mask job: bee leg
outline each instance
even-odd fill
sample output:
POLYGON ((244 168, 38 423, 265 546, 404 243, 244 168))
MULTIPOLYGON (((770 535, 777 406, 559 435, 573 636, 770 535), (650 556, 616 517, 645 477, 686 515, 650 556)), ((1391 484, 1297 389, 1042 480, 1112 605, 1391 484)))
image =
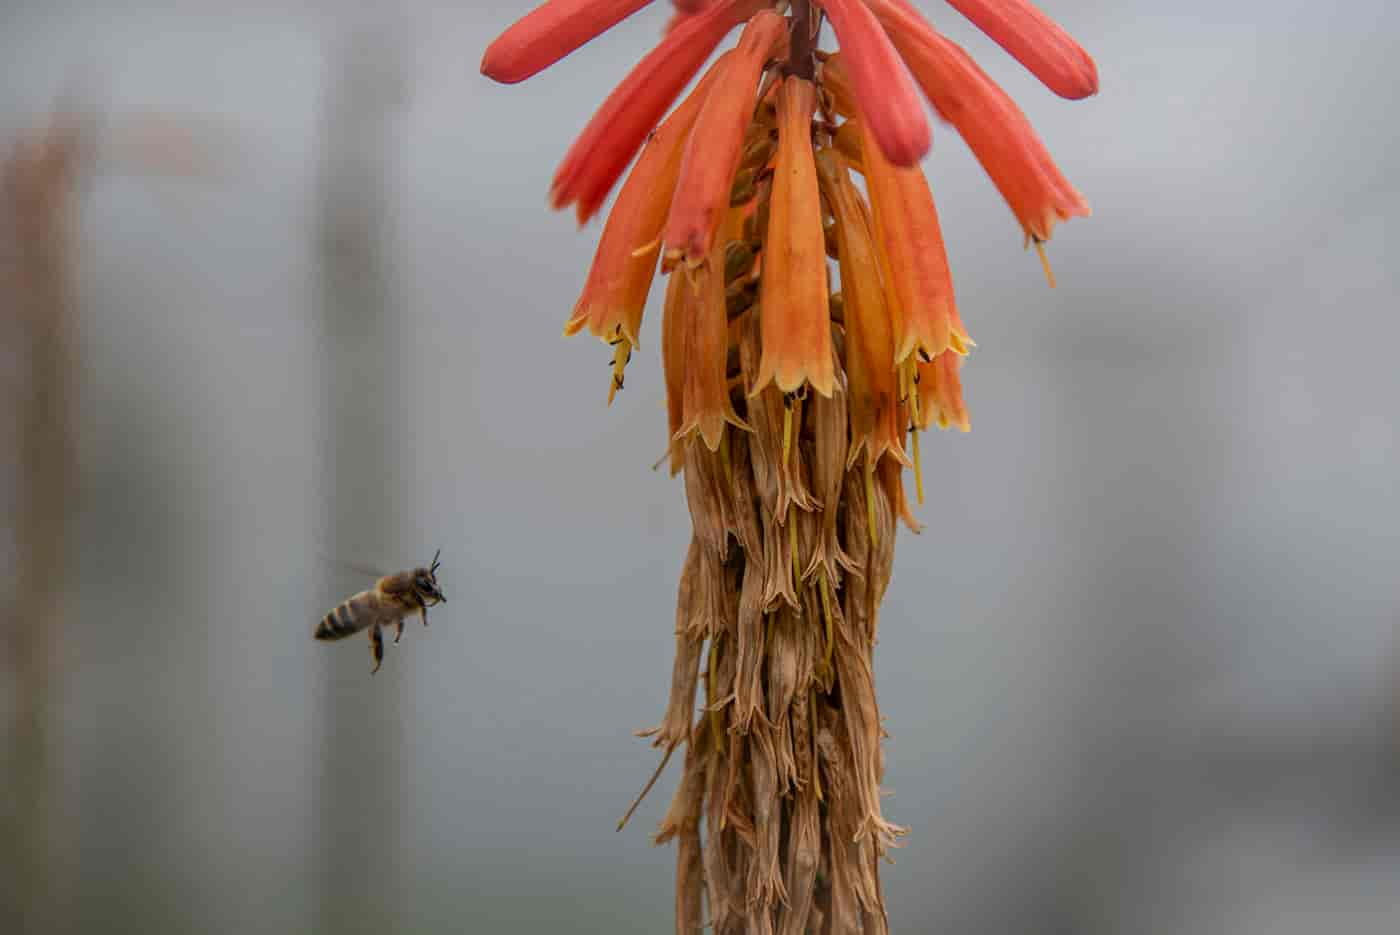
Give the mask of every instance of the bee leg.
POLYGON ((420 617, 425 628, 428 626, 426 611, 426 605, 420 603, 419 611, 420 617))
POLYGON ((396 646, 400 642, 404 628, 404 622, 402 618, 399 618, 396 622, 396 633, 393 642, 396 646))
POLYGON ((383 652, 383 638, 380 624, 374 624, 369 631, 369 638, 371 646, 371 653, 374 660, 374 665, 372 669, 372 674, 377 673, 382 664, 383 652))

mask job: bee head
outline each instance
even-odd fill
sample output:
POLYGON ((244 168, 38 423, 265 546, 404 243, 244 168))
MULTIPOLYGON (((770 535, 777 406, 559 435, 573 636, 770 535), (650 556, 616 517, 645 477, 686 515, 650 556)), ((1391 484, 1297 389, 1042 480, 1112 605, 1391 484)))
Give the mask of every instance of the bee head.
POLYGON ((439 566, 440 548, 435 554, 431 567, 416 569, 414 577, 414 584, 417 590, 424 596, 433 600, 438 603, 442 603, 447 600, 437 585, 436 572, 439 566))

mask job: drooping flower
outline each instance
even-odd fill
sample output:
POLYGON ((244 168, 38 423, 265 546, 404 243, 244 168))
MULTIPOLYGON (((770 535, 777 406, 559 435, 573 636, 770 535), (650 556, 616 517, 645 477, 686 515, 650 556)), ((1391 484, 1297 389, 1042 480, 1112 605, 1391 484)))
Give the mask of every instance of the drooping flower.
POLYGON ((623 371, 634 347, 638 345, 641 322, 656 268, 660 234, 672 200, 685 146, 714 78, 724 64, 723 56, 679 108, 653 134, 622 190, 605 225, 584 289, 563 332, 567 337, 587 326, 590 332, 615 347, 613 386, 609 393, 609 402, 622 383, 623 371))
POLYGON ((710 252, 717 229, 728 207, 746 130, 752 117, 754 92, 763 68, 787 36, 786 21, 772 10, 760 12, 748 21, 738 45, 722 66, 716 68, 717 76, 713 87, 707 90, 705 102, 686 149, 678 188, 663 239, 663 248, 683 256, 692 264, 698 263, 710 252))
POLYGON ((905 431, 898 421, 898 389, 896 377, 893 334, 875 241, 865 203, 850 176, 845 158, 835 150, 826 150, 817 156, 827 202, 831 205, 837 237, 845 340, 845 364, 849 397, 850 441, 847 466, 853 465, 862 452, 870 469, 887 453, 906 464, 901 439, 905 431))
MULTIPOLYGON (((882 731, 871 666, 881 603, 892 574, 896 521, 919 530, 903 477, 910 466, 922 504, 920 433, 932 427, 970 429, 960 372, 973 345, 961 321, 932 192, 918 162, 929 146, 929 131, 916 86, 971 147, 1037 247, 1060 220, 1089 213, 1015 105, 958 48, 935 32, 902 0, 676 0, 664 39, 615 90, 575 142, 555 176, 551 198, 588 220, 641 149, 608 218, 590 272, 565 333, 587 329, 614 346, 610 402, 637 341, 653 275, 669 275, 660 330, 671 471, 683 474, 693 534, 678 589, 671 691, 663 719, 650 734, 666 761, 685 744, 683 776, 656 840, 677 842, 676 930, 694 933, 707 921, 716 933, 887 932, 878 861, 904 832, 881 814, 882 731), (668 118, 664 114, 727 33, 743 22, 744 31, 668 118), (843 51, 831 55, 812 48, 823 16, 831 20, 843 51)), ((1022 0, 956 0, 954 4, 1063 96, 1084 96, 1098 87, 1093 64, 1065 34, 1022 0)), ((532 73, 640 7, 640 3, 556 0, 530 15, 490 51, 482 69, 504 81, 532 73)))
POLYGON ((862 118, 861 127, 864 132, 862 155, 877 234, 876 243, 890 295, 895 341, 895 365, 901 364, 916 351, 924 358, 932 358, 950 348, 965 354, 972 345, 959 317, 941 231, 932 195, 923 173, 916 168, 899 168, 888 161, 874 142, 868 125, 862 118))
POLYGON ((894 165, 904 167, 915 165, 928 150, 931 140, 929 128, 917 94, 895 48, 863 0, 819 0, 851 64, 851 76, 856 99, 880 148, 894 165))
POLYGON ((1061 174, 1026 118, 1010 98, 956 45, 936 32, 901 0, 870 0, 871 6, 940 116, 956 127, 1005 198, 1030 239, 1048 242, 1055 222, 1089 214, 1088 204, 1061 174))
POLYGON ((773 381, 783 393, 794 393, 808 381, 822 396, 832 395, 833 378, 825 248, 815 165, 810 141, 812 116, 815 108, 815 86, 810 82, 789 75, 777 94, 779 142, 764 249, 760 299, 762 355, 758 376, 750 392, 755 393, 773 381))
MULTIPOLYGON (((696 432, 710 451, 718 451, 726 423, 744 431, 750 428, 736 413, 727 382, 729 335, 725 298, 725 281, 724 244, 713 249, 708 261, 677 275, 689 277, 692 281, 682 288, 690 288, 693 294, 688 297, 689 318, 684 343, 684 386, 682 392, 681 423, 673 434, 672 443, 683 441, 689 435, 696 432)), ((731 221, 730 227, 737 235, 737 224, 731 221)))

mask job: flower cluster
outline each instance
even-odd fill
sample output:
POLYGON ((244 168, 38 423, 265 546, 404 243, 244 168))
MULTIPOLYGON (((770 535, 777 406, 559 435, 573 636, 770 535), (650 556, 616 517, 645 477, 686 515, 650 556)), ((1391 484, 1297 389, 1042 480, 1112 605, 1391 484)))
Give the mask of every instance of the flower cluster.
MULTIPOLYGON (((660 341, 668 406, 671 472, 683 472, 694 532, 679 588, 672 695, 654 740, 667 754, 687 745, 685 773, 658 838, 678 840, 677 928, 697 932, 705 899, 715 931, 885 931, 877 862, 902 831, 881 815, 882 735, 871 665, 879 605, 889 580, 897 517, 917 530, 904 490, 903 471, 912 467, 921 503, 919 433, 931 426, 969 428, 959 369, 973 344, 959 314, 933 197, 918 162, 931 145, 923 98, 966 140, 1038 250, 1057 222, 1089 212, 1015 104, 956 45, 938 33, 904 0, 678 0, 663 39, 611 94, 569 150, 552 181, 551 202, 588 222, 632 163, 604 226, 594 261, 565 333, 587 329, 613 347, 612 401, 637 342, 653 278, 668 274, 660 341), (721 42, 738 25, 740 36, 675 104, 721 42), (814 45, 823 19, 831 24, 841 51, 826 54, 814 45), (703 677, 705 705, 697 720, 694 699, 703 677)), ((508 30, 486 51, 482 72, 503 83, 526 79, 643 7, 649 0, 549 0, 508 30)), ((949 0, 1058 95, 1077 99, 1097 91, 1096 66, 1077 44, 1026 0, 949 0)))

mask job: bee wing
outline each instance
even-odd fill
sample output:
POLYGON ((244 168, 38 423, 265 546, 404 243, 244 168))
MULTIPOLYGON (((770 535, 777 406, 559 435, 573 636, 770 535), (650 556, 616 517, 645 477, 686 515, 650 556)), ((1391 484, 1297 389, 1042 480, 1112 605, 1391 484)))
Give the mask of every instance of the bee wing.
POLYGON ((390 572, 369 565, 350 562, 322 553, 320 557, 327 563, 358 574, 374 578, 385 577, 390 572))

